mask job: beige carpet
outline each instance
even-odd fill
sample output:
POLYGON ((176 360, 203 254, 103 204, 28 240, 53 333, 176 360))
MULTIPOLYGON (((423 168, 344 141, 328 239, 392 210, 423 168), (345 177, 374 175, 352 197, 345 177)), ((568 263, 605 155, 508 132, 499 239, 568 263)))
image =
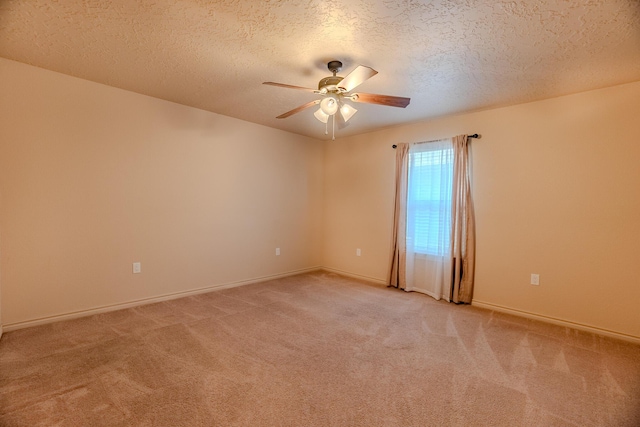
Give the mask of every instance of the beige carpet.
POLYGON ((564 328, 474 308, 439 302, 419 294, 408 293, 322 272, 317 272, 7 333, 0 340, 0 426, 497 426, 640 426, 640 346, 564 328))

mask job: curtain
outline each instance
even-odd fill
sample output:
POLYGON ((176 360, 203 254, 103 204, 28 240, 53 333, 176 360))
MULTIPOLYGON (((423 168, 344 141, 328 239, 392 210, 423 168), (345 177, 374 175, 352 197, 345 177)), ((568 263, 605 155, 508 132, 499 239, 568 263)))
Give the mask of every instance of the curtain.
POLYGON ((452 205, 452 260, 454 264, 452 283, 452 302, 471 303, 472 298, 475 268, 475 220, 473 204, 471 193, 471 165, 469 153, 470 149, 467 135, 459 135, 452 139, 454 156, 452 205))
POLYGON ((475 232, 470 187, 470 167, 467 136, 463 135, 451 139, 409 144, 399 143, 396 154, 396 184, 391 267, 389 285, 408 291, 419 291, 435 298, 469 303, 472 296, 475 247, 475 232))
POLYGON ((451 248, 450 244, 451 226, 452 171, 454 158, 451 139, 436 141, 410 144, 406 206, 406 283, 405 290, 422 292, 436 299, 450 299, 451 287, 451 248))
POLYGON ((396 185, 395 190, 394 213, 393 219, 391 269, 389 281, 389 285, 401 289, 405 289, 406 285, 406 234, 404 230, 406 229, 406 201, 408 177, 408 168, 409 144, 405 143, 398 143, 396 150, 395 181, 396 185))

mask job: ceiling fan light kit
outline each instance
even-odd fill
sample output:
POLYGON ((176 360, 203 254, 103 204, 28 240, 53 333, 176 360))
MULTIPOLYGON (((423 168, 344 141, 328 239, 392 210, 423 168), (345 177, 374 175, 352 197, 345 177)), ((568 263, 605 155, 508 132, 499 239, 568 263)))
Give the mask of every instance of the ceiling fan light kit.
POLYGON ((326 124, 327 123, 330 116, 329 115, 324 113, 320 107, 314 114, 315 117, 321 122, 326 124))
POLYGON ((345 103, 344 102, 340 109, 341 114, 345 121, 345 122, 349 120, 357 111, 357 109, 356 109, 350 105, 345 103))
POLYGON ((311 107, 320 104, 319 109, 313 114, 319 121, 326 124, 325 134, 328 134, 328 118, 333 117, 333 133, 332 137, 335 141, 335 125, 336 115, 340 115, 345 124, 358 110, 344 100, 404 108, 410 103, 410 98, 399 97, 375 94, 355 93, 349 93, 362 83, 378 73, 372 68, 360 65, 345 77, 337 76, 342 67, 342 62, 335 60, 330 62, 326 65, 333 75, 320 80, 317 90, 303 87, 271 82, 264 82, 263 84, 293 89, 309 91, 321 96, 321 100, 315 100, 280 115, 276 118, 285 118, 311 107))
POLYGON ((326 97, 320 102, 320 109, 326 114, 330 116, 335 114, 338 109, 338 100, 335 94, 330 93, 324 96, 326 97))

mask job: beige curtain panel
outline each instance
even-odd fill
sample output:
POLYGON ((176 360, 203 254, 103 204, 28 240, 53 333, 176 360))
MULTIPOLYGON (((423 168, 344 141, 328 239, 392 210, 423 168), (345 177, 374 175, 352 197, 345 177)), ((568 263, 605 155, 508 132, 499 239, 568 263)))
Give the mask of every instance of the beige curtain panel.
POLYGON ((467 135, 460 135, 453 138, 454 161, 453 174, 452 217, 452 261, 453 265, 452 284, 452 301, 456 303, 471 303, 473 290, 475 262, 475 221, 470 182, 471 165, 469 159, 469 140, 467 135))
POLYGON ((405 143, 398 143, 396 150, 396 158, 395 195, 393 225, 391 270, 390 274, 389 285, 397 288, 406 289, 406 205, 407 195, 408 173, 409 144, 405 143))

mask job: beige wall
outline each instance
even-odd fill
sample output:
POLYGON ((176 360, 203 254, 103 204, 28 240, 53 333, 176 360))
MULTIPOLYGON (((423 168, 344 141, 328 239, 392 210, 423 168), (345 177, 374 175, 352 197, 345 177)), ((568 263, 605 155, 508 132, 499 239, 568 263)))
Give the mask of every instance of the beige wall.
POLYGON ((463 133, 481 133, 482 139, 473 142, 474 191, 477 225, 477 264, 474 302, 640 337, 640 281, 638 274, 640 255, 640 151, 638 124, 640 114, 640 86, 640 82, 544 101, 450 117, 338 140, 326 143, 325 158, 324 265, 329 268, 383 281, 388 270, 393 189, 394 143, 431 140, 463 133), (529 285, 530 273, 540 273, 540 286, 529 285), (362 257, 356 257, 356 248, 362 248, 362 257))
POLYGON ((0 256, 1 314, 4 327, 38 319, 195 289, 287 273, 319 266, 380 281, 386 280, 389 257, 394 155, 392 143, 435 139, 462 133, 480 132, 484 138, 473 142, 475 195, 478 229, 476 302, 640 337, 640 284, 636 274, 640 249, 640 151, 635 124, 640 114, 640 82, 540 102, 439 119, 326 143, 0 59, 0 256), (528 285, 531 272, 541 274, 541 286, 528 285), (142 275, 132 275, 131 262, 142 262, 142 275), (280 258, 274 255, 275 246, 283 249, 280 258))
POLYGON ((9 325, 72 312, 316 267, 321 264, 323 144, 319 141, 13 62, 0 58, 0 209, 2 317, 6 329, 9 325), (132 262, 142 262, 142 274, 132 274, 132 262), (275 248, 280 246, 282 255, 275 257, 275 248))

